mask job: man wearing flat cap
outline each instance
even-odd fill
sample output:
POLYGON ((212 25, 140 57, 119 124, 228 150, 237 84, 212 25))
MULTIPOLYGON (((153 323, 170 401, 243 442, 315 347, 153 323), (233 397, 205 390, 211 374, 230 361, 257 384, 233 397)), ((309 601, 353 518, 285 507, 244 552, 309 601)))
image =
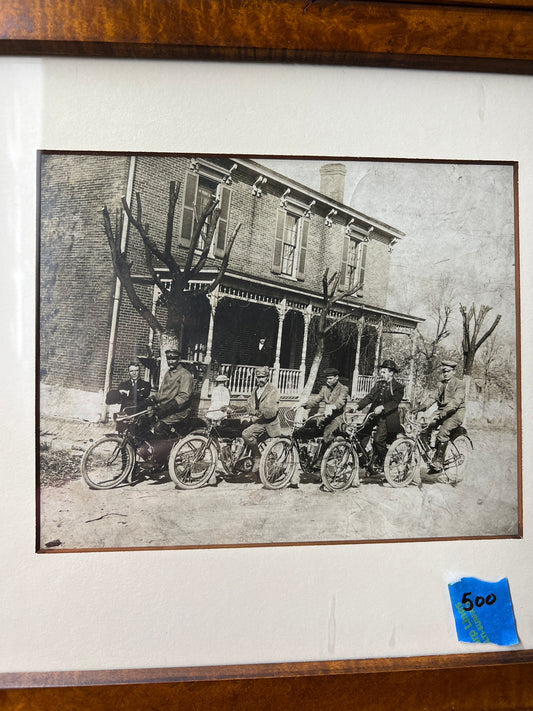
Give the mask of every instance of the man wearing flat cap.
POLYGON ((180 364, 180 351, 176 349, 167 349, 165 353, 168 366, 168 370, 163 377, 158 392, 149 399, 154 405, 154 412, 159 419, 154 429, 154 433, 159 437, 167 437, 173 429, 178 432, 185 431, 186 427, 186 421, 190 414, 190 402, 194 389, 194 379, 191 373, 180 364))
POLYGON ((281 435, 281 427, 278 414, 280 398, 278 388, 269 382, 270 372, 268 366, 259 366, 255 371, 256 385, 247 403, 247 409, 253 420, 252 424, 242 431, 242 437, 251 450, 254 461, 253 474, 257 474, 259 470, 260 453, 258 442, 265 434, 269 437, 276 437, 281 435))
POLYGON ((385 359, 379 367, 379 379, 368 394, 359 401, 357 410, 361 410, 370 404, 370 411, 376 416, 368 424, 367 431, 363 431, 362 444, 366 446, 372 429, 376 425, 376 430, 373 443, 376 459, 377 470, 382 469, 388 445, 395 439, 398 433, 402 431, 399 412, 399 406, 404 396, 404 386, 393 376, 399 371, 396 363, 390 359, 385 359))
MULTIPOLYGON (((323 404, 324 408, 323 413, 324 417, 321 424, 323 428, 322 435, 324 445, 324 449, 333 439, 334 435, 337 430, 343 423, 343 413, 349 398, 349 389, 339 381, 339 371, 335 368, 328 368, 323 372, 326 382, 317 394, 309 396, 307 402, 300 406, 307 409, 323 404)), ((299 436, 305 436, 305 426, 298 431, 299 436)))
POLYGON ((456 376, 457 363, 450 360, 442 360, 441 365, 442 378, 435 393, 421 402, 417 412, 423 412, 433 405, 437 404, 437 411, 432 417, 428 429, 438 428, 436 443, 436 452, 432 462, 432 467, 437 471, 442 471, 445 451, 451 432, 463 422, 465 414, 465 386, 463 381, 456 376))

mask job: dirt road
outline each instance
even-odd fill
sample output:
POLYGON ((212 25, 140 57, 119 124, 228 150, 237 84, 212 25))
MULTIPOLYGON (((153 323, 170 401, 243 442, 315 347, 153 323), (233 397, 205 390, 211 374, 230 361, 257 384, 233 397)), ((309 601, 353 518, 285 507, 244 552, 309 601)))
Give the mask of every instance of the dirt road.
POLYGON ((475 447, 464 481, 456 487, 440 483, 394 489, 374 481, 341 493, 331 494, 320 490, 317 482, 302 484, 299 489, 273 491, 264 489, 258 484, 222 481, 217 488, 209 487, 193 491, 177 491, 170 480, 159 483, 149 479, 134 486, 105 491, 91 491, 81 478, 57 487, 42 487, 40 500, 41 514, 40 541, 42 550, 52 542, 51 550, 199 546, 310 542, 407 539, 513 535, 517 533, 517 499, 516 438, 512 433, 488 431, 471 431, 475 447))

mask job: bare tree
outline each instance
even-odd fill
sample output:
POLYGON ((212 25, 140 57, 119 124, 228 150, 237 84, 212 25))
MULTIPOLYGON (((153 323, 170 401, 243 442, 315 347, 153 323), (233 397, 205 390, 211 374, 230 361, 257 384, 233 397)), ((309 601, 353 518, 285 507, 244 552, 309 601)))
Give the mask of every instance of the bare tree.
POLYGON ((342 300, 354 294, 362 288, 362 283, 358 282, 347 289, 338 291, 341 274, 340 270, 335 272, 329 277, 329 269, 325 269, 322 279, 322 302, 320 312, 316 318, 315 329, 315 350, 311 366, 302 392, 299 398, 300 402, 305 402, 309 397, 317 377, 318 373, 325 351, 326 336, 334 329, 338 328, 344 321, 352 316, 356 305, 341 316, 333 317, 331 313, 333 306, 342 300))
POLYGON ((430 290, 427 301, 429 309, 428 322, 434 324, 428 333, 424 334, 418 328, 414 335, 416 339, 415 352, 422 361, 422 370, 426 380, 434 370, 439 353, 441 344, 450 334, 450 319, 455 306, 455 289, 449 276, 445 275, 438 282, 435 287, 430 290))
POLYGON ((483 335, 480 335, 485 318, 493 308, 482 304, 477 312, 474 303, 468 310, 464 305, 460 305, 460 310, 462 318, 462 324, 463 334, 462 341, 463 363, 463 377, 465 381, 466 399, 468 399, 471 385, 471 377, 477 351, 493 332, 501 319, 501 314, 497 316, 492 324, 483 335))
POLYGON ((482 416, 486 415, 488 401, 496 395, 498 400, 512 397, 514 393, 515 370, 509 353, 498 337, 498 333, 494 332, 486 339, 479 350, 478 362, 474 369, 474 373, 481 376, 482 386, 482 416))
POLYGON ((241 225, 237 225, 227 242, 224 255, 215 274, 208 283, 193 292, 189 290, 190 281, 199 277, 207 261, 220 214, 219 201, 216 195, 212 197, 200 216, 196 216, 191 240, 186 252, 180 260, 173 251, 175 210, 181 185, 173 180, 169 187, 165 234, 154 238, 149 233, 149 225, 144 219, 140 193, 136 193, 136 215, 132 210, 125 197, 122 197, 122 209, 117 212, 114 230, 107 206, 102 209, 104 227, 110 249, 114 270, 126 292, 133 307, 137 312, 159 336, 163 359, 165 349, 172 345, 178 347, 182 345, 184 324, 191 312, 195 299, 212 291, 217 287, 224 275, 229 261, 231 251, 241 225), (127 254, 122 251, 121 237, 126 216, 141 238, 144 248, 145 264, 152 282, 161 292, 160 302, 166 309, 166 318, 163 323, 140 296, 131 273, 132 264, 128 260, 127 254), (163 278, 161 274, 161 267, 166 267, 169 273, 163 278))

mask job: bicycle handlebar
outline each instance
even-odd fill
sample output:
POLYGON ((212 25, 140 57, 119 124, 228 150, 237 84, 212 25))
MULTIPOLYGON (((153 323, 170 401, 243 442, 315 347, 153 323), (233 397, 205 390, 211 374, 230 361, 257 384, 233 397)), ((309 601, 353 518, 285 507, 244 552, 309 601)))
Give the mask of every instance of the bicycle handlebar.
POLYGON ((142 415, 149 414, 150 410, 146 408, 145 410, 134 413, 130 415, 117 413, 114 418, 116 422, 130 421, 135 419, 142 415))

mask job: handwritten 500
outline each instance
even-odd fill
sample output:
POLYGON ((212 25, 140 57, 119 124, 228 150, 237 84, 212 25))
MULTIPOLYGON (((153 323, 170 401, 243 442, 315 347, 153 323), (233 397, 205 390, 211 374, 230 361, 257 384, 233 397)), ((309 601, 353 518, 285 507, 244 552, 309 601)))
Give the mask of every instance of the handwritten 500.
POLYGON ((495 594, 491 593, 485 597, 481 596, 476 596, 475 601, 471 600, 468 596, 472 594, 471 592, 465 592, 462 597, 461 604, 465 611, 470 611, 475 607, 473 606, 480 608, 485 604, 489 606, 495 603, 497 599, 495 594))

